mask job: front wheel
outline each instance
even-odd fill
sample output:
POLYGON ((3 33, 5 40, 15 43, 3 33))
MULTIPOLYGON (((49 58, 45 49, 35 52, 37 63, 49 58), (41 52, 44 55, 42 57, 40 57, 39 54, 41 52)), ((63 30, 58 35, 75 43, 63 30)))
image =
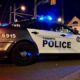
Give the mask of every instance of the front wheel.
POLYGON ((29 64, 34 61, 35 57, 37 52, 36 53, 36 48, 32 45, 30 43, 20 42, 22 43, 18 43, 12 50, 12 53, 10 57, 11 57, 11 61, 14 63, 19 64, 29 64))

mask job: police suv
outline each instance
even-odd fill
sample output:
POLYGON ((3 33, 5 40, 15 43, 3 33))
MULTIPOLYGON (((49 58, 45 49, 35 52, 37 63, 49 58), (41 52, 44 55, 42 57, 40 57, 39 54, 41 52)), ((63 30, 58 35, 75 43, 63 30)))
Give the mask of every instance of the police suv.
POLYGON ((76 54, 80 53, 80 36, 78 32, 74 32, 74 30, 62 24, 53 23, 49 23, 35 20, 24 20, 26 21, 16 22, 18 23, 13 23, 5 27, 0 27, 0 57, 5 57, 7 56, 10 60, 11 61, 15 63, 25 63, 27 64, 33 61, 37 55, 42 54, 69 54, 78 53, 76 54))

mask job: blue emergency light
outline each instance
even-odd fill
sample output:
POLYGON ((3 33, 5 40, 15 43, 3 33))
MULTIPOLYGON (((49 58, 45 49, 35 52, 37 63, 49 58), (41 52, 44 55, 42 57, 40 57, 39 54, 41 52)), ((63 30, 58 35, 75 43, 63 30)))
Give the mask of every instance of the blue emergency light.
POLYGON ((50 16, 45 17, 48 19, 46 20, 52 21, 53 18, 50 16))
POLYGON ((40 16, 39 19, 41 21, 45 20, 44 19, 44 16, 40 16))
POLYGON ((52 21, 54 19, 50 16, 41 16, 37 19, 40 21, 52 21))

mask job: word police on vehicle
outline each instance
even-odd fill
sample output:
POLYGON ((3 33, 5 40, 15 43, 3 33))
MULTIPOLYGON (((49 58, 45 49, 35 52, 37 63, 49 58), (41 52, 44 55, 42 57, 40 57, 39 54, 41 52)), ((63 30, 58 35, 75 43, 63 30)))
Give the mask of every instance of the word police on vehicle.
POLYGON ((43 47, 45 47, 47 45, 52 48, 52 47, 59 48, 71 48, 71 42, 66 42, 62 41, 64 42, 60 41, 56 41, 48 40, 43 40, 43 47))

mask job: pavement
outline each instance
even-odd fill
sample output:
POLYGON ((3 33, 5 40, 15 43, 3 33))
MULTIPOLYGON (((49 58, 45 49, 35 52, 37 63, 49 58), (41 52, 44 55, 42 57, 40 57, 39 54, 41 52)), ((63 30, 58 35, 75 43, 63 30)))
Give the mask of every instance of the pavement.
POLYGON ((13 64, 0 63, 0 80, 80 80, 80 60, 62 60, 60 61, 48 61, 38 62, 34 64, 25 66, 16 66, 13 64))
POLYGON ((60 80, 80 80, 80 71, 76 71, 76 72, 71 73, 66 76, 60 80))

